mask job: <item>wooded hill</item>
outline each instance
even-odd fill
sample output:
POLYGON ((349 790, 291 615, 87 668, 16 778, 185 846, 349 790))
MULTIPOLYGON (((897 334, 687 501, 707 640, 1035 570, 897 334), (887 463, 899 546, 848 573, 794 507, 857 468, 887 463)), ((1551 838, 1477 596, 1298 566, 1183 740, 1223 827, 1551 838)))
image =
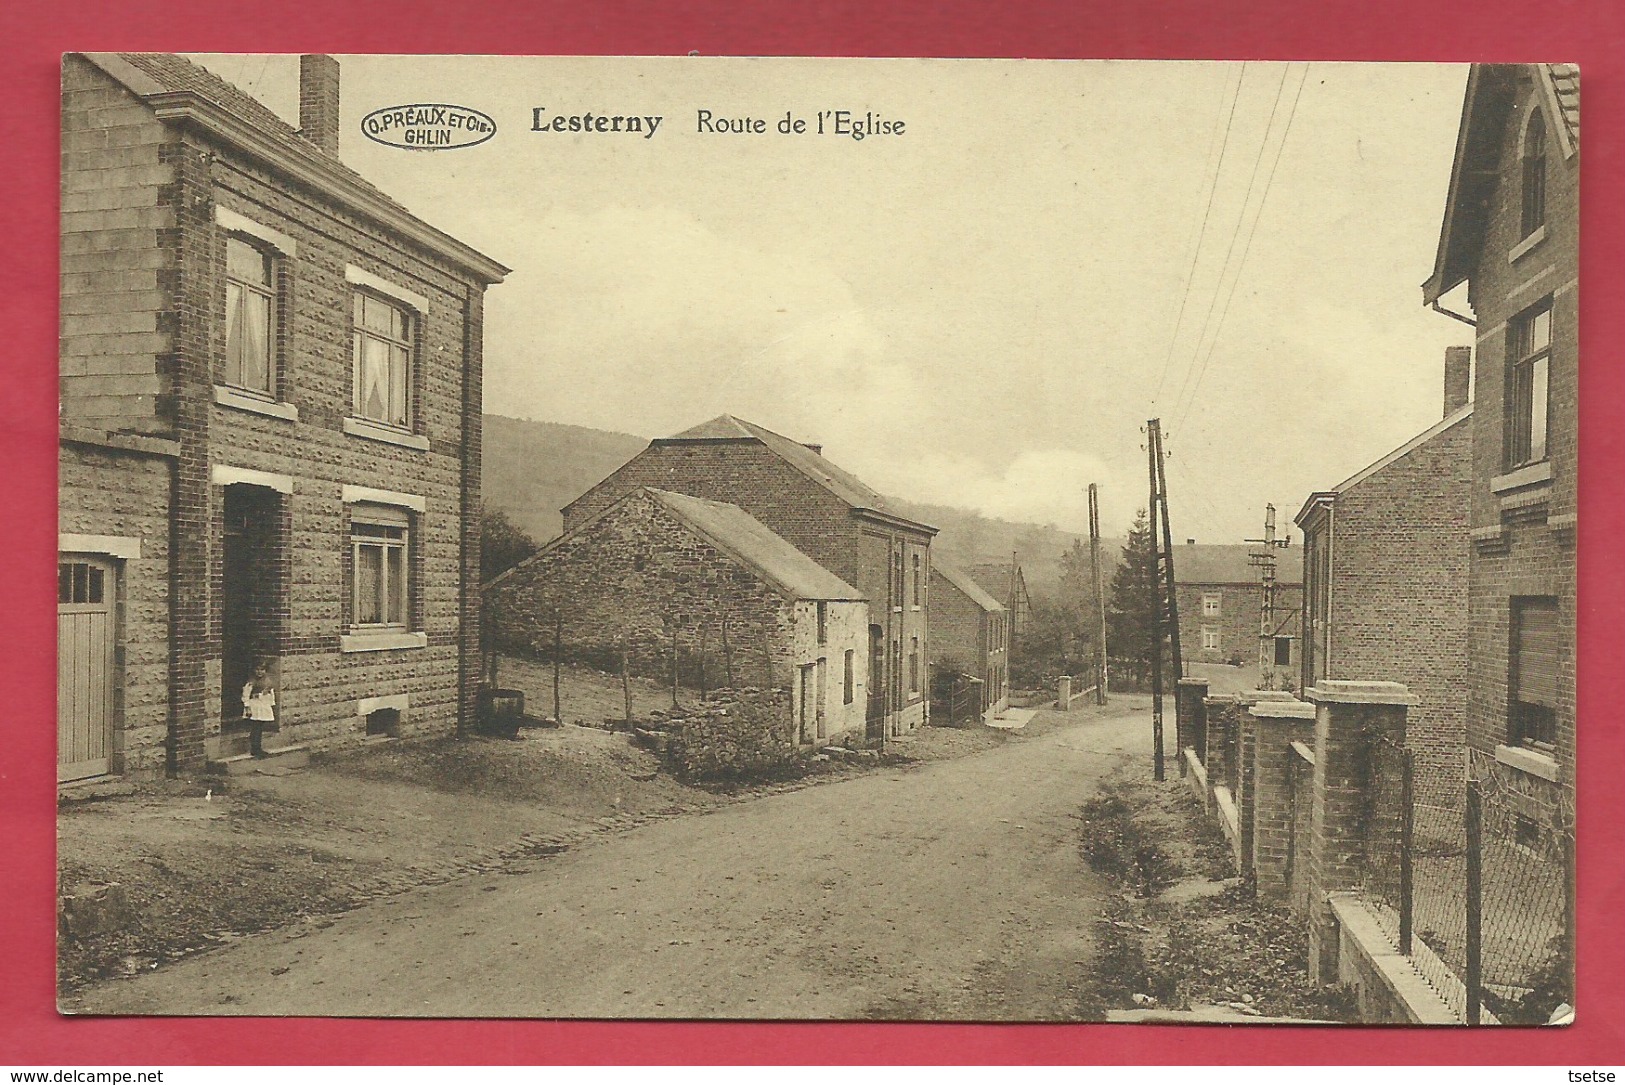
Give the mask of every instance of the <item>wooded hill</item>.
MULTIPOLYGON (((539 542, 549 541, 561 532, 561 509, 646 447, 649 438, 564 424, 515 419, 487 413, 484 418, 483 496, 487 507, 501 511, 539 542)), ((972 511, 893 498, 894 511, 940 528, 934 551, 961 566, 1008 562, 1013 551, 1022 565, 1030 592, 1051 596, 1060 583, 1059 558, 1080 536, 1051 526, 1011 522, 987 517, 972 511)), ((1102 556, 1111 568, 1120 554, 1121 540, 1102 541, 1102 556)))

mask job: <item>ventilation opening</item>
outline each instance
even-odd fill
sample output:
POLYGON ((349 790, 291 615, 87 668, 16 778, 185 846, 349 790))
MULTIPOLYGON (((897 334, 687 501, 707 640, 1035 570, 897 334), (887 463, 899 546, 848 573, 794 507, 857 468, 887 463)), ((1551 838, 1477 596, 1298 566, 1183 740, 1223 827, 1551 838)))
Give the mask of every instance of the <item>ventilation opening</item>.
POLYGON ((383 736, 394 737, 398 735, 401 715, 399 710, 394 708, 378 708, 366 716, 366 726, 365 733, 369 736, 383 736))

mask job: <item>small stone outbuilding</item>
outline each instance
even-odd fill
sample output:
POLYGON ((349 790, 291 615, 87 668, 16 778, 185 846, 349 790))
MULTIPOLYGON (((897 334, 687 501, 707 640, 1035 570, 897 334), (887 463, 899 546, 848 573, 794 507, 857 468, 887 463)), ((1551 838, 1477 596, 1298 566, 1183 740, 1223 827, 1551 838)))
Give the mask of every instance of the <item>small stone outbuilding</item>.
POLYGON ((615 671, 624 653, 629 672, 670 681, 674 656, 685 686, 785 688, 791 692, 792 720, 798 741, 809 744, 864 731, 869 607, 861 592, 828 571, 737 506, 645 487, 630 492, 487 585, 495 643, 509 650, 550 658, 557 634, 562 658, 615 671))

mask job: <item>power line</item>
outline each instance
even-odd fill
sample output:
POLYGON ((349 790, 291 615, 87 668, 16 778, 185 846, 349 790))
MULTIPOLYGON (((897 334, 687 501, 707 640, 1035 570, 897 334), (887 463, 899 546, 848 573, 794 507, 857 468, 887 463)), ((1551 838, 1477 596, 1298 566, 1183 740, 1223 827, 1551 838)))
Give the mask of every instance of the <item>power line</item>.
POLYGON ((1261 194, 1258 208, 1248 232, 1236 273, 1232 281, 1206 354, 1186 405, 1180 416, 1181 423, 1194 404, 1208 364, 1214 353, 1238 285, 1271 189, 1276 170, 1280 162, 1309 72, 1309 64, 1306 63, 1287 116, 1281 137, 1261 194))
POLYGON ((1247 184, 1232 234, 1211 299, 1196 340, 1189 369, 1174 402, 1176 407, 1184 398, 1201 354, 1201 347, 1216 308, 1246 217, 1247 208, 1251 202, 1259 171, 1269 140, 1269 136, 1282 99, 1286 79, 1290 65, 1284 65, 1281 77, 1254 163, 1247 184))
MULTIPOLYGON (((1220 145, 1217 165, 1208 181, 1208 196, 1196 235, 1189 268, 1185 277, 1178 313, 1171 332, 1163 369, 1153 400, 1157 402, 1161 396, 1170 371, 1175 348, 1194 280, 1194 275, 1199 259, 1227 151, 1237 103, 1245 77, 1247 62, 1243 61, 1234 89, 1230 92, 1230 106, 1223 126, 1223 140, 1220 145)), ((1204 174, 1213 164, 1213 150, 1218 131, 1219 117, 1225 115, 1222 95, 1215 117, 1214 135, 1210 140, 1204 174)))

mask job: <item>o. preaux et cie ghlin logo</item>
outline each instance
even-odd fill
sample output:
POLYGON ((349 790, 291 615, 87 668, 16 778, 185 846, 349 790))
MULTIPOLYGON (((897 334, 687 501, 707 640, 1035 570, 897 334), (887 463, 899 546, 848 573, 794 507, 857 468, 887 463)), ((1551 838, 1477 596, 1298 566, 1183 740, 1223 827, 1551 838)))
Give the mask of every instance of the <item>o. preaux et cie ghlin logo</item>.
POLYGON ((470 147, 487 141, 495 135, 496 125, 493 119, 483 112, 466 107, 447 104, 411 104, 381 108, 366 115, 361 122, 362 133, 370 139, 384 145, 415 150, 440 150, 470 147))

